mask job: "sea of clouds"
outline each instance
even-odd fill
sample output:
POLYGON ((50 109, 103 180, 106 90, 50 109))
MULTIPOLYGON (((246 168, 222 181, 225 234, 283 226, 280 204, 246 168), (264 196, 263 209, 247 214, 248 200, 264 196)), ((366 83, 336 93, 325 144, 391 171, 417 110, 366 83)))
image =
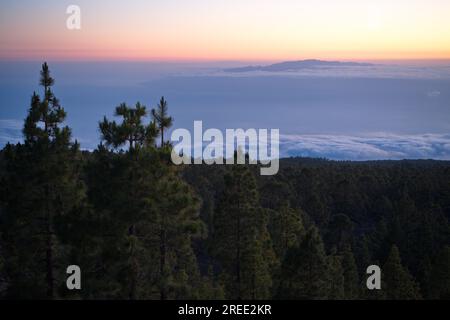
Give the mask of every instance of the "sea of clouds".
MULTIPOLYGON (((412 159, 450 159, 450 63, 430 66, 422 65, 375 65, 368 67, 335 67, 306 69, 293 72, 255 72, 234 74, 222 71, 228 67, 238 67, 238 64, 209 65, 144 63, 71 63, 55 62, 49 64, 56 79, 55 92, 68 113, 67 123, 73 130, 73 137, 79 141, 84 149, 94 150, 99 142, 98 122, 105 115, 111 118, 115 106, 122 102, 132 105, 139 100, 150 108, 154 107, 161 95, 165 95, 169 103, 169 113, 175 117, 175 128, 191 128, 194 120, 202 120, 207 128, 244 128, 254 128, 281 129, 280 153, 282 157, 296 156, 319 157, 340 160, 412 159)), ((3 72, 0 76, 0 148, 9 142, 14 143, 22 141, 22 128, 32 92, 39 89, 38 82, 40 62, 0 63, 3 72)))
POLYGON ((282 135, 280 138, 280 148, 282 157, 298 156, 307 157, 321 157, 334 160, 348 160, 348 159, 360 161, 367 160, 382 160, 423 159, 450 160, 450 134, 428 134, 400 135, 384 133, 378 133, 361 136, 335 135, 282 135))

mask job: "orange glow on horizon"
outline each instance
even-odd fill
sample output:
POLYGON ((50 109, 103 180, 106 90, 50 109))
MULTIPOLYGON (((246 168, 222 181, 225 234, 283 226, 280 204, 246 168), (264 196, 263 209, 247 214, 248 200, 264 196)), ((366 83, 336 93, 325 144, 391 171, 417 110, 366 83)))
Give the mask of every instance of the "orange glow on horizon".
POLYGON ((18 6, 11 3, 0 14, 0 59, 41 60, 115 60, 204 61, 232 60, 237 61, 273 61, 310 59, 343 60, 450 60, 450 0, 340 0, 273 1, 269 0, 223 1, 192 0, 189 4, 175 0, 156 2, 136 0, 132 6, 117 2, 98 1, 94 2, 79 0, 82 16, 82 29, 77 31, 70 31, 65 26, 65 8, 62 4, 56 5, 47 1, 40 5, 18 6))

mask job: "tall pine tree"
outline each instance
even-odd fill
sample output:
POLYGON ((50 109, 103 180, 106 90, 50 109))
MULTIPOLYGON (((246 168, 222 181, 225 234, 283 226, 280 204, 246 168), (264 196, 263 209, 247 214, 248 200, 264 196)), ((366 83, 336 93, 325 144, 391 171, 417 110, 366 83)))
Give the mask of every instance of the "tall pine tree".
POLYGON ((386 299, 391 300, 413 300, 420 299, 421 297, 418 286, 407 269, 402 266, 399 250, 397 246, 393 245, 387 260, 382 269, 382 279, 383 283, 382 288, 385 294, 386 299))
POLYGON ((358 272, 354 256, 350 246, 347 246, 344 250, 342 254, 342 264, 344 280, 344 298, 346 299, 353 300, 358 299, 359 295, 359 281, 358 272))
POLYGON ((165 130, 171 127, 173 122, 173 118, 168 115, 168 104, 164 97, 161 97, 160 101, 156 108, 157 109, 152 109, 151 113, 154 120, 161 134, 161 144, 159 145, 163 146, 164 144, 164 134, 165 130))
POLYGON ((67 221, 79 214, 84 198, 84 187, 80 181, 76 163, 79 153, 78 144, 70 142, 71 132, 67 126, 62 126, 66 113, 53 93, 54 80, 51 76, 48 66, 45 62, 42 66, 40 83, 44 90, 42 97, 35 93, 32 95, 30 108, 23 129, 25 143, 7 147, 5 153, 7 172, 5 179, 6 185, 3 195, 5 209, 4 216, 4 232, 6 261, 5 267, 10 283, 7 295, 16 298, 57 298, 65 290, 65 268, 74 262, 68 260, 70 253, 70 246, 67 242, 63 247, 64 235, 62 231, 67 221))
MULTIPOLYGON (((121 279, 111 290, 109 295, 130 299, 150 298, 154 299, 193 298, 199 295, 200 276, 192 246, 192 240, 204 234, 204 227, 199 218, 199 202, 190 189, 179 177, 178 168, 166 162, 168 150, 155 148, 154 141, 159 131, 155 122, 144 125, 144 119, 147 114, 145 107, 138 103, 132 108, 122 104, 116 108, 116 115, 123 117, 120 124, 105 118, 99 123, 105 145, 118 149, 125 145, 129 148, 123 153, 110 152, 101 146, 96 154, 98 158, 93 163, 89 175, 90 197, 97 211, 103 215, 105 233, 109 235, 102 246, 103 256, 112 260, 117 257, 116 262, 108 260, 106 274, 110 274, 112 279, 121 279)), ((99 282, 100 287, 105 285, 99 282)))
POLYGON ((430 297, 433 299, 443 299, 447 300, 450 299, 450 247, 446 245, 437 256, 435 262, 431 271, 429 286, 430 297))
POLYGON ((265 299, 269 297, 271 285, 271 267, 274 262, 274 254, 272 249, 270 236, 267 230, 267 220, 266 211, 261 208, 259 204, 258 193, 254 176, 246 166, 238 165, 232 167, 230 173, 225 176, 225 189, 221 197, 214 216, 213 253, 221 265, 225 284, 227 298, 236 299, 265 299))
POLYGON ((330 281, 329 274, 329 262, 326 256, 322 239, 316 227, 312 226, 308 231, 305 237, 299 246, 294 247, 288 250, 281 267, 282 279, 277 294, 277 298, 286 299, 324 299, 328 298, 330 281))

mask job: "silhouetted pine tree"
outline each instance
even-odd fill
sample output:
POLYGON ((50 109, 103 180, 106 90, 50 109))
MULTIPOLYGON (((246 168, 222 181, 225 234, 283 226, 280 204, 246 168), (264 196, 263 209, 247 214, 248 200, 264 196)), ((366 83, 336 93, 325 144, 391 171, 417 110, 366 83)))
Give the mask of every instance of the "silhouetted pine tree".
POLYGON ((129 146, 127 152, 119 154, 107 151, 101 146, 97 153, 99 161, 94 161, 89 179, 92 190, 90 197, 98 212, 104 212, 105 229, 112 237, 105 238, 103 249, 107 257, 112 260, 117 257, 116 262, 109 261, 106 274, 111 273, 111 278, 120 280, 117 284, 119 290, 115 293, 113 288, 109 295, 132 299, 147 298, 165 299, 184 298, 194 298, 199 295, 200 279, 196 258, 192 249, 192 239, 204 235, 204 227, 198 216, 199 202, 190 189, 179 177, 178 169, 165 161, 167 150, 154 148, 154 140, 157 136, 158 130, 154 121, 147 125, 143 125, 143 119, 146 115, 145 107, 138 103, 134 109, 123 104, 116 108, 116 115, 123 117, 122 123, 110 122, 105 118, 100 124, 102 136, 107 145, 118 148, 125 144, 129 146), (104 193, 105 187, 108 193, 104 193))
POLYGON ((146 107, 137 102, 134 108, 130 107, 123 103, 116 107, 115 115, 123 118, 122 122, 118 124, 114 121, 109 121, 105 116, 102 122, 99 123, 99 127, 102 134, 102 140, 106 142, 107 145, 117 148, 127 143, 130 151, 144 147, 154 145, 155 139, 159 133, 155 122, 153 121, 147 125, 143 124, 143 118, 147 115, 146 107))
POLYGON ((216 210, 214 220, 213 253, 222 267, 223 277, 227 298, 236 299, 263 299, 269 297, 271 285, 271 276, 270 271, 275 259, 271 244, 270 236, 267 230, 267 220, 266 211, 261 208, 259 204, 258 193, 254 176, 246 166, 240 165, 232 168, 230 173, 225 176, 225 187, 216 210))
POLYGON ((353 300, 358 299, 359 295, 359 281, 358 272, 354 256, 350 246, 347 246, 342 253, 342 264, 344 280, 344 298, 346 299, 353 300))
POLYGON ((59 297, 65 284, 65 271, 67 266, 74 263, 68 260, 70 252, 70 243, 62 244, 66 237, 61 230, 66 229, 65 223, 78 214, 84 198, 84 189, 77 171, 76 160, 79 155, 78 144, 70 141, 71 132, 67 126, 62 127, 66 114, 51 89, 54 83, 47 64, 42 65, 40 84, 44 87, 44 93, 42 98, 35 92, 31 99, 31 105, 23 129, 25 143, 14 147, 9 145, 5 150, 5 158, 7 174, 4 178, 5 186, 3 196, 4 205, 3 230, 4 247, 6 259, 5 266, 9 281, 8 296, 19 298, 45 298, 50 299, 59 297))
POLYGON ((327 298, 331 300, 341 300, 345 298, 344 285, 345 281, 343 268, 342 263, 342 257, 335 253, 328 257, 329 271, 329 285, 328 294, 327 298))
POLYGON ((350 245, 350 243, 352 238, 353 224, 347 215, 343 214, 338 214, 331 217, 330 221, 327 227, 327 231, 325 239, 328 248, 335 248, 339 252, 343 250, 346 246, 350 245))
POLYGON ((382 288, 386 299, 391 300, 413 300, 421 298, 417 284, 414 281, 407 269, 402 266, 400 255, 398 248, 394 245, 392 248, 388 258, 382 269, 382 282, 383 280, 382 288))
POLYGON ((298 245, 305 233, 303 224, 300 212, 290 207, 289 203, 284 203, 278 211, 271 210, 269 218, 270 232, 274 250, 279 260, 283 261, 286 251, 293 246, 298 245))
MULTIPOLYGON (((7 275, 5 271, 5 264, 4 260, 5 254, 1 245, 0 243, 0 299, 4 298, 6 291, 7 285, 9 281, 8 280, 7 275)), ((3 238, 1 232, 0 233, 0 239, 2 239, 3 238)), ((1 216, 1 210, 0 212, 0 218, 1 216)))
POLYGON ((436 258, 433 268, 431 269, 430 280, 428 285, 430 294, 430 298, 435 299, 443 299, 447 300, 450 299, 450 247, 446 245, 441 251, 436 258))
POLYGON ((165 145, 164 144, 164 134, 165 130, 171 127, 173 122, 173 118, 169 116, 168 115, 168 104, 164 97, 161 97, 159 104, 158 104, 156 109, 152 109, 151 113, 153 118, 156 123, 159 130, 161 134, 161 146, 165 145))
POLYGON ((277 298, 286 299, 325 299, 328 297, 330 280, 329 277, 329 267, 322 240, 317 228, 313 226, 308 231, 305 237, 299 246, 294 247, 288 250, 281 267, 282 280, 277 293, 277 298))
POLYGON ((155 232, 154 239, 149 240, 148 245, 156 249, 158 259, 156 265, 159 269, 156 274, 159 279, 158 287, 160 299, 176 298, 181 299, 197 297, 202 294, 198 290, 200 278, 198 271, 196 257, 192 248, 192 240, 205 236, 206 228, 199 218, 199 200, 194 196, 189 186, 181 180, 177 174, 177 170, 173 166, 168 168, 168 172, 158 177, 154 198, 154 209, 152 217, 152 228, 155 232))

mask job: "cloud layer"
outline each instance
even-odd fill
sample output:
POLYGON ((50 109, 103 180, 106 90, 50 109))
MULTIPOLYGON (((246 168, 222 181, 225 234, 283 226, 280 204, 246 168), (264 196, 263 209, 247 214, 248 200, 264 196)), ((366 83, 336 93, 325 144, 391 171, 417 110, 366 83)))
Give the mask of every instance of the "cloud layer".
POLYGON ((0 147, 2 147, 8 143, 9 142, 14 144, 21 141, 22 139, 22 133, 23 121, 18 120, 14 119, 0 119, 0 147))
MULTIPOLYGON (((326 158, 334 160, 380 160, 391 159, 395 160, 406 159, 425 159, 450 160, 450 134, 424 134, 404 135, 385 133, 376 133, 378 134, 352 135, 332 135, 328 134, 306 135, 280 135, 280 153, 281 157, 301 156, 304 157, 317 157, 326 158)), ((20 120, 12 119, 0 119, 0 148, 9 143, 16 143, 22 141, 22 134, 21 130, 24 123, 20 120)), ((84 148, 92 146, 85 145, 84 148)))
POLYGON ((280 137, 280 150, 283 157, 295 156, 314 157, 322 157, 335 160, 355 160, 416 159, 427 159, 450 160, 450 134, 399 135, 384 133, 360 136, 332 135, 284 135, 280 137))

